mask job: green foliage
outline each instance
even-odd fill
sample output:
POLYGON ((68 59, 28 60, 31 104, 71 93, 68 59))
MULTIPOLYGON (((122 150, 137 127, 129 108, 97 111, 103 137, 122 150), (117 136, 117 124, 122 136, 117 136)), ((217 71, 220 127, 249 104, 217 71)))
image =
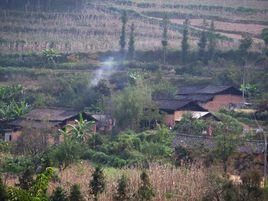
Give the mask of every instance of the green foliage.
POLYGON ((76 184, 75 184, 71 186, 71 188, 70 192, 69 201, 84 201, 84 199, 80 190, 80 186, 76 184))
POLYGON ((98 165, 95 169, 94 173, 92 175, 92 179, 89 184, 90 192, 94 197, 94 201, 95 200, 97 201, 100 194, 104 192, 106 185, 105 177, 103 171, 103 169, 99 166, 98 165))
POLYGON ((56 50, 51 48, 52 49, 46 49, 42 51, 42 54, 43 56, 46 60, 48 65, 53 65, 55 68, 56 64, 56 58, 60 56, 57 52, 56 50))
POLYGON ((72 74, 72 75, 65 77, 60 78, 62 77, 57 78, 53 81, 50 83, 46 83, 43 90, 44 93, 50 95, 52 94, 56 99, 56 103, 53 104, 56 105, 60 106, 64 105, 65 107, 80 108, 85 106, 89 106, 90 104, 94 104, 97 100, 96 92, 88 86, 90 86, 90 81, 88 77, 88 75, 81 75, 77 76, 72 74), (55 85, 59 87, 55 88, 55 85))
POLYGON ((253 201, 259 201, 263 200, 264 192, 261 188, 260 186, 262 178, 260 174, 257 171, 251 170, 244 172, 241 176, 242 183, 240 191, 240 196, 246 200, 253 201))
POLYGON ((161 81, 157 80, 157 82, 152 84, 152 96, 156 99, 163 97, 172 98, 174 98, 174 95, 177 89, 174 85, 169 82, 162 80, 164 81, 161 81))
POLYGON ((0 172, 11 173, 18 174, 24 171, 32 165, 31 159, 30 159, 26 157, 21 156, 13 157, 10 156, 9 158, 8 156, 4 159, 3 163, 0 168, 0 172))
POLYGON ((87 139, 88 139, 89 134, 91 131, 92 122, 87 122, 87 121, 83 119, 82 114, 80 114, 80 116, 79 120, 75 120, 75 124, 74 125, 68 124, 63 130, 59 130, 61 136, 62 134, 64 138, 63 142, 56 146, 50 149, 49 154, 49 158, 55 166, 56 165, 57 165, 65 169, 68 166, 74 162, 81 158, 86 140, 87 139))
POLYGON ((135 32, 134 34, 135 28, 134 23, 132 23, 130 33, 130 35, 128 47, 128 56, 131 61, 134 57, 135 49, 135 32))
POLYGON ((121 48, 121 51, 124 52, 126 44, 126 27, 127 19, 127 15, 126 11, 124 11, 121 17, 122 24, 122 28, 121 32, 120 39, 119 43, 121 48))
POLYGON ((187 18, 184 22, 183 36, 181 44, 182 58, 182 62, 185 63, 187 61, 188 55, 189 46, 188 41, 188 33, 189 35, 188 27, 189 21, 187 18))
POLYGON ((168 162, 171 155, 172 151, 171 145, 174 137, 166 127, 160 127, 156 130, 151 131, 147 131, 140 133, 134 133, 133 131, 129 131, 121 133, 114 137, 97 137, 92 136, 88 141, 89 149, 83 154, 82 158, 91 160, 96 163, 108 166, 119 167, 123 167, 127 165, 142 165, 149 161, 157 161, 168 162))
POLYGON ((202 31, 199 42, 198 41, 199 53, 199 59, 203 61, 204 62, 208 61, 207 60, 206 58, 206 54, 207 38, 207 33, 206 31, 202 31))
POLYGON ((62 187, 57 187, 53 192, 51 196, 50 197, 50 201, 68 201, 68 197, 67 197, 66 193, 62 187))
POLYGON ((211 22, 209 31, 208 36, 208 55, 209 59, 213 59, 215 54, 216 45, 216 41, 215 30, 214 21, 212 20, 211 22))
POLYGON ((162 44, 163 48, 167 48, 166 47, 168 44, 168 23, 169 23, 167 15, 166 14, 163 18, 162 23, 163 29, 162 40, 162 44))
POLYGON ((240 43, 239 50, 243 56, 244 55, 245 55, 250 47, 251 47, 253 41, 251 37, 247 35, 242 38, 244 39, 241 39, 240 43))
MULTIPOLYGON (((8 200, 11 201, 34 201, 34 199, 30 194, 28 191, 21 189, 12 187, 8 187, 7 191, 8 195, 8 200)), ((42 201, 47 201, 46 199, 42 199, 42 201)))
POLYGON ((126 201, 130 200, 130 197, 128 187, 128 180, 126 176, 124 175, 123 174, 119 180, 118 179, 117 186, 117 190, 113 198, 114 201, 126 201))
POLYGON ((7 142, 5 142, 5 141, 0 139, 0 153, 3 152, 1 153, 6 153, 10 152, 11 148, 11 144, 7 142))
POLYGON ((168 44, 168 23, 169 23, 167 15, 166 14, 163 18, 162 23, 163 28, 162 41, 161 41, 163 48, 164 55, 163 56, 163 62, 165 65, 166 61, 167 48, 168 44))
POLYGON ((46 193, 48 188, 48 184, 55 174, 55 170, 49 167, 50 168, 46 168, 46 170, 42 173, 37 175, 37 176, 30 191, 34 196, 42 199, 46 199, 46 193))
POLYGON ((28 190, 30 189, 32 185, 34 180, 33 177, 33 172, 32 170, 28 168, 28 169, 25 170, 19 178, 19 187, 24 190, 28 190))
POLYGON ((75 123, 73 124, 67 124, 64 129, 65 130, 60 130, 60 133, 64 135, 65 139, 67 138, 71 138, 68 140, 72 140, 80 143, 85 142, 85 141, 88 137, 89 133, 92 132, 91 129, 94 122, 89 122, 86 120, 84 120, 82 114, 79 115, 79 120, 75 120, 75 123))
POLYGON ((267 46, 268 44, 268 28, 264 28, 262 31, 261 36, 267 46))
POLYGON ((173 156, 174 160, 174 163, 176 167, 186 164, 191 163, 193 161, 190 151, 185 148, 181 146, 176 146, 174 150, 173 156))
POLYGON ((7 192, 6 187, 3 182, 2 180, 2 176, 0 173, 0 200, 3 201, 7 201, 7 192))
POLYGON ((249 97, 251 97, 255 95, 256 95, 257 88, 256 85, 247 83, 248 84, 242 84, 240 88, 241 91, 244 91, 245 95, 249 97))
POLYGON ((135 86, 131 86, 127 87, 122 91, 112 97, 112 104, 110 109, 114 118, 117 120, 117 126, 118 126, 122 129, 129 128, 134 129, 138 129, 139 127, 140 121, 142 120, 145 110, 147 106, 151 105, 151 91, 149 87, 142 83, 135 86))
POLYGON ((216 151, 217 156, 222 160, 224 172, 227 173, 227 162, 229 158, 235 151, 238 146, 239 145, 243 143, 243 140, 241 136, 242 130, 243 130, 241 124, 235 119, 227 115, 223 114, 219 114, 219 118, 221 119, 221 122, 217 125, 215 133, 216 133, 216 142, 217 146, 216 151))
POLYGON ((23 87, 20 85, 15 85, 17 86, 0 87, 0 120, 8 120, 16 118, 21 116, 29 111, 29 106, 24 99, 24 94, 23 87))
POLYGON ((8 200, 11 201, 48 201, 47 194, 46 195, 47 191, 49 182, 53 176, 54 174, 54 170, 51 168, 47 168, 44 172, 38 175, 37 176, 30 189, 27 191, 20 188, 10 187, 9 186, 7 190, 8 196, 8 200))
POLYGON ((136 195, 135 196, 136 200, 139 201, 148 201, 152 200, 155 195, 154 191, 150 182, 148 174, 144 171, 143 171, 140 176, 142 184, 141 185, 138 190, 136 195))
POLYGON ((200 135, 201 135, 203 131, 207 129, 207 123, 205 121, 197 119, 194 119, 190 113, 185 113, 187 114, 184 114, 180 122, 176 124, 175 128, 174 129, 181 133, 189 134, 200 135))
POLYGON ((64 141, 58 145, 54 148, 50 150, 49 155, 49 159, 52 161, 53 165, 57 165, 63 168, 64 169, 74 162, 78 160, 81 156, 83 152, 83 148, 82 144, 80 144, 66 136, 64 136, 64 141))
POLYGON ((219 176, 210 176, 209 179, 210 184, 212 187, 205 197, 203 197, 202 201, 220 200, 227 201, 260 201, 264 200, 264 191, 260 186, 261 176, 255 171, 253 171, 249 170, 241 175, 242 184, 237 184, 231 182, 228 178, 219 176))

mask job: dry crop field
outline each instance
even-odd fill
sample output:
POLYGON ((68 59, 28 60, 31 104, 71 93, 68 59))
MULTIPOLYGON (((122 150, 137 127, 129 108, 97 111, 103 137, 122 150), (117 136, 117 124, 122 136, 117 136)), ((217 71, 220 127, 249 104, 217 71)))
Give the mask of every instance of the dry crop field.
POLYGON ((205 18, 209 24, 212 19, 215 21, 216 32, 220 34, 232 39, 233 40, 219 40, 218 46, 220 49, 238 47, 239 40, 244 33, 249 33, 254 39, 256 49, 263 45, 260 39, 261 30, 268 26, 267 22, 268 14, 268 1, 250 0, 236 0, 232 1, 226 0, 221 1, 215 0, 164 0, 129 0, 125 1, 121 0, 109 0, 99 1, 95 0, 85 4, 83 8, 76 12, 50 12, 34 11, 0 10, 0 52, 39 52, 46 48, 52 47, 61 52, 95 52, 111 50, 117 50, 119 47, 118 41, 120 36, 121 24, 120 18, 122 10, 129 10, 129 15, 128 32, 131 23, 134 23, 136 27, 136 48, 146 50, 160 48, 161 42, 162 30, 160 25, 163 14, 167 14, 171 22, 172 28, 169 32, 169 47, 173 49, 179 48, 181 37, 182 23, 185 18, 189 18, 191 23, 191 39, 192 47, 195 48, 198 40, 196 33, 200 33, 203 28, 202 23, 205 18))
MULTIPOLYGON (((193 168, 184 168, 186 167, 177 168, 166 166, 156 165, 152 165, 147 171, 154 190, 155 196, 152 201, 184 201, 186 200, 197 201, 201 200, 212 187, 209 181, 208 171, 203 168, 191 167, 193 168)), ((90 163, 84 161, 71 166, 64 170, 57 173, 59 180, 56 182, 51 182, 49 188, 49 194, 59 185, 68 191, 73 184, 79 184, 81 188, 83 196, 88 200, 93 200, 91 195, 89 193, 89 183, 94 169, 90 163)), ((141 183, 140 176, 142 170, 138 168, 122 169, 106 168, 104 171, 106 179, 106 189, 102 195, 101 193, 99 200, 102 201, 112 201, 117 187, 117 180, 123 175, 127 176, 128 180, 128 190, 131 195, 135 193, 141 183)), ((8 185, 14 185, 18 182, 16 177, 8 180, 8 185)))

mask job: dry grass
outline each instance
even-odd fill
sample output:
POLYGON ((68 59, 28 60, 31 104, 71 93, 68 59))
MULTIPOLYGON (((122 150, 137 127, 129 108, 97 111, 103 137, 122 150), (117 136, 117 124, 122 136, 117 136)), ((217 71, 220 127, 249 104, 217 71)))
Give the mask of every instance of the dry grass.
MULTIPOLYGON (((206 191, 210 187, 207 178, 207 171, 202 168, 193 167, 189 169, 184 168, 184 167, 176 169, 169 166, 152 165, 148 171, 150 176, 151 182, 155 190, 155 201, 161 201, 170 200, 183 201, 187 200, 191 201, 200 200, 206 191)), ((83 193, 87 200, 91 200, 88 191, 88 186, 92 172, 94 170, 90 164, 85 162, 80 164, 74 165, 59 173, 61 180, 59 183, 55 183, 51 184, 50 189, 50 193, 56 186, 60 185, 66 189, 70 189, 70 186, 76 183, 80 185, 83 193)), ((105 169, 105 173, 107 180, 107 188, 105 192, 101 195, 100 200, 103 201, 110 201, 116 188, 116 182, 121 175, 124 174, 129 178, 129 189, 131 193, 135 193, 140 183, 140 176, 141 170, 137 168, 133 169, 105 169)))

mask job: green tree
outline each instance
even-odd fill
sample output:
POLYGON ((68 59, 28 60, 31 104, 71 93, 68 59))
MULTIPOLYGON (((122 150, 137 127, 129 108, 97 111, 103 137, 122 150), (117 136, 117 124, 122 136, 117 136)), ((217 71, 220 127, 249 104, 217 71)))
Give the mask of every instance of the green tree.
POLYGON ((140 178, 141 178, 142 183, 137 192, 136 196, 136 200, 141 201, 148 201, 153 200, 151 199, 155 196, 154 191, 151 185, 148 174, 144 171, 141 174, 140 178))
POLYGON ((121 17, 122 24, 122 28, 120 38, 119 45, 120 43, 121 52, 124 53, 126 44, 126 29, 127 19, 127 15, 126 11, 124 11, 121 17))
POLYGON ((128 46, 129 44, 128 49, 128 56, 131 61, 134 57, 135 49, 135 32, 134 34, 135 28, 134 23, 132 23, 130 33, 129 43, 128 46))
POLYGON ((68 124, 66 125, 64 130, 60 130, 61 134, 66 135, 63 137, 68 138, 70 138, 70 140, 73 140, 77 142, 81 143, 85 142, 88 137, 89 134, 92 133, 92 124, 93 126, 94 122, 88 122, 88 121, 83 119, 83 116, 80 112, 79 116, 79 120, 75 120, 75 123, 73 124, 68 124))
POLYGON ((6 187, 3 182, 2 179, 2 175, 0 175, 0 200, 3 201, 7 201, 7 196, 6 187))
POLYGON ((84 201, 84 199, 81 192, 80 187, 79 185, 75 184, 73 185, 72 185, 69 198, 69 201, 84 201))
POLYGON ((167 15, 166 14, 163 18, 162 22, 163 30, 162 40, 161 43, 162 41, 163 51, 163 62, 165 65, 166 61, 167 48, 168 44, 168 23, 169 23, 167 15))
POLYGON ((245 35, 240 41, 239 50, 242 55, 243 56, 247 56, 247 53, 252 44, 253 40, 252 39, 249 35, 245 35))
POLYGON ((188 31, 189 21, 190 20, 186 19, 185 20, 183 24, 184 24, 183 32, 183 36, 181 44, 181 51, 182 51, 181 55, 182 53, 181 58, 183 63, 185 63, 187 61, 188 55, 189 46, 188 41, 189 29, 188 31))
POLYGON ((112 102, 111 107, 110 109, 113 116, 116 120, 117 122, 117 126, 123 129, 127 128, 134 129, 138 129, 139 127, 140 121, 142 120, 146 108, 151 105, 152 100, 151 99, 151 90, 142 80, 141 83, 137 78, 136 82, 140 82, 137 85, 131 86, 126 87, 123 91, 118 92, 118 94, 112 97, 112 102))
POLYGON ((216 46, 215 28, 214 24, 214 20, 212 20, 210 26, 209 32, 208 43, 208 55, 210 60, 214 58, 216 46))
POLYGON ((268 45, 268 28, 264 28, 262 31, 261 36, 264 41, 266 46, 268 45))
POLYGON ((55 173, 53 169, 52 168, 48 168, 42 173, 37 175, 37 176, 31 188, 27 191, 20 188, 12 187, 8 187, 7 191, 8 195, 8 200, 11 201, 46 201, 48 200, 47 193, 48 185, 54 174, 55 173))
POLYGON ((33 184, 34 179, 33 178, 33 172, 32 170, 28 168, 27 170, 23 172, 23 173, 19 178, 19 186, 20 188, 25 190, 29 190, 33 184))
POLYGON ((70 135, 69 137, 68 134, 64 134, 64 138, 63 142, 58 145, 54 148, 50 150, 49 154, 49 158, 52 162, 54 165, 58 165, 60 168, 64 169, 68 167, 71 164, 78 160, 81 156, 83 152, 83 148, 82 144, 72 139, 70 135))
POLYGON ((241 199, 241 200, 256 201, 260 201, 264 200, 264 192, 261 187, 261 181, 262 179, 260 173, 255 170, 251 170, 244 172, 241 176, 242 184, 240 187, 240 191, 239 191, 241 199))
POLYGON ((116 193, 113 198, 114 201, 126 201, 130 200, 130 197, 128 189, 128 180, 126 176, 124 175, 122 175, 120 179, 118 181, 117 189, 116 193))
POLYGON ((199 59, 203 61, 204 62, 208 61, 207 60, 206 58, 206 54, 207 38, 207 33, 206 31, 202 31, 198 45, 199 49, 199 59))
MULTIPOLYGON (((253 42, 252 38, 248 35, 244 35, 243 37, 244 38, 240 40, 239 52, 240 52, 241 57, 240 57, 243 70, 242 68, 242 85, 245 86, 246 84, 246 72, 248 53, 249 48, 252 46, 252 42, 253 42)), ((243 90, 242 92, 243 96, 243 100, 245 96, 245 91, 243 90)))
POLYGON ((89 186, 90 190, 90 194, 92 194, 95 201, 97 201, 99 197, 100 194, 104 192, 106 186, 105 177, 103 171, 103 169, 99 166, 98 165, 95 169, 94 173, 92 175, 92 180, 90 182, 89 186))
POLYGON ((235 119, 227 115, 221 114, 220 117, 221 121, 218 125, 215 132, 216 136, 216 153, 219 159, 222 161, 223 165, 223 169, 226 175, 227 171, 227 166, 229 157, 233 154, 239 145, 243 143, 241 136, 240 136, 243 130, 243 129, 240 123, 235 119))
POLYGON ((98 100, 99 105, 98 103, 98 105, 100 110, 103 111, 104 109, 104 101, 105 97, 110 97, 111 95, 111 90, 106 80, 100 80, 98 83, 98 85, 94 87, 94 92, 95 90, 98 100))
POLYGON ((62 187, 57 187, 53 192, 51 196, 50 197, 50 201, 68 201, 68 197, 67 197, 66 193, 62 187))

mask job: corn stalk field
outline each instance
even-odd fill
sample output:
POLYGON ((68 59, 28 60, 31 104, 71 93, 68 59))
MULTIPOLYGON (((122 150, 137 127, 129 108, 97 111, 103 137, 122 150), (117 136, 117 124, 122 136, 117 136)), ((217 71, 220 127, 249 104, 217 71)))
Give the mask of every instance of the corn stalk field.
POLYGON ((165 1, 155 0, 157 1, 131 0, 126 1, 118 0, 103 1, 87 1, 82 8, 76 11, 64 11, 60 12, 50 11, 35 11, 13 10, 2 9, 0 13, 0 52, 4 53, 13 52, 40 52, 47 48, 53 48, 61 52, 103 52, 109 50, 119 50, 119 38, 121 30, 121 22, 120 18, 123 10, 127 10, 129 19, 127 27, 127 37, 129 34, 131 22, 135 24, 136 43, 136 49, 143 50, 153 50, 161 47, 161 42, 162 32, 161 21, 163 16, 167 15, 170 21, 170 29, 168 35, 170 49, 179 49, 181 41, 182 23, 185 18, 190 19, 191 27, 190 33, 191 47, 195 48, 197 44, 199 34, 204 28, 202 19, 206 19, 208 25, 213 19, 217 33, 225 37, 225 39, 218 40, 218 47, 222 49, 236 48, 243 34, 248 34, 252 36, 254 40, 253 48, 258 49, 263 46, 260 35, 262 29, 268 27, 267 23, 268 13, 268 1, 246 0, 225 1, 207 0, 201 1, 193 0, 189 1, 183 0, 165 1))
MULTIPOLYGON (((152 164, 148 171, 155 195, 153 201, 161 201, 170 200, 183 201, 187 200, 196 201, 200 200, 210 188, 210 185, 208 179, 208 175, 205 169, 194 166, 191 168, 184 168, 186 167, 177 168, 152 164)), ((81 187, 84 196, 87 200, 91 200, 91 196, 89 194, 89 182, 94 169, 89 163, 86 162, 74 165, 59 173, 60 181, 50 184, 50 192, 57 186, 61 186, 69 190, 72 184, 78 183, 81 187)), ((140 176, 142 170, 138 168, 122 169, 111 169, 109 168, 105 170, 107 185, 106 191, 100 196, 100 201, 112 201, 117 187, 117 181, 123 174, 127 176, 128 180, 128 190, 130 195, 135 193, 141 183, 140 176)))

